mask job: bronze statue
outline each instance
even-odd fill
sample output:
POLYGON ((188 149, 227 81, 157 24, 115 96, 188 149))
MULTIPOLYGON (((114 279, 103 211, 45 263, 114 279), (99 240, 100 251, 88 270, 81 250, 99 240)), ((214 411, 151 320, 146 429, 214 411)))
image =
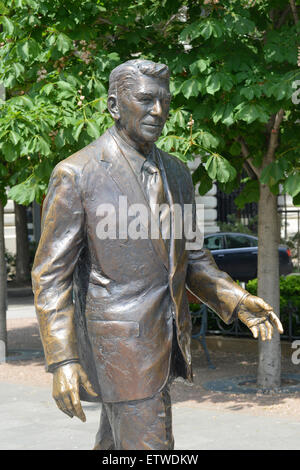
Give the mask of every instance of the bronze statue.
POLYGON ((209 251, 202 249, 187 249, 185 236, 174 236, 177 222, 175 211, 169 211, 170 228, 169 236, 163 236, 160 217, 156 227, 156 236, 144 236, 147 231, 142 222, 135 226, 142 236, 128 236, 129 223, 120 207, 120 201, 131 207, 144 206, 150 215, 155 204, 182 207, 192 206, 195 221, 194 189, 189 171, 178 159, 158 149, 155 145, 168 116, 170 99, 168 66, 144 60, 131 60, 115 68, 111 74, 107 106, 116 124, 96 141, 58 164, 53 171, 43 209, 42 234, 36 255, 32 275, 36 308, 48 371, 53 373, 53 396, 59 408, 71 417, 75 416, 86 421, 79 399, 102 402, 100 427, 96 437, 95 449, 174 449, 169 388, 172 380, 178 376, 192 382, 191 355, 190 351, 191 323, 186 287, 220 316, 228 324, 237 317, 249 327, 255 338, 260 334, 263 340, 272 338, 273 326, 282 332, 282 325, 270 306, 261 299, 249 294, 217 267, 209 251), (104 220, 108 228, 105 236, 104 220), (117 230, 110 230, 114 222, 117 230))

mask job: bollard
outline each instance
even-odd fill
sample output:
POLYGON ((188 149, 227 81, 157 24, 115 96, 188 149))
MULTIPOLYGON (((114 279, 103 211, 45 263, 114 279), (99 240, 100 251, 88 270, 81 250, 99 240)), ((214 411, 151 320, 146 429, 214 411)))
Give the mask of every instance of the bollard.
POLYGON ((2 340, 0 340, 0 363, 5 363, 6 361, 6 349, 5 342, 2 340))

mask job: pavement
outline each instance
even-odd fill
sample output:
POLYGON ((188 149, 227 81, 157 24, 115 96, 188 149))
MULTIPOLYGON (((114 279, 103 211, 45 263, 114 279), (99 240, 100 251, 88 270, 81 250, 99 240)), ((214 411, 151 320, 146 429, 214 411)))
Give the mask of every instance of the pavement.
MULTIPOLYGON (((88 450, 93 447, 94 439, 98 426, 99 415, 101 404, 83 403, 83 408, 87 418, 86 424, 76 418, 70 419, 58 410, 51 395, 51 389, 47 386, 32 386, 22 383, 14 383, 1 379, 0 384, 0 450, 88 450)), ((175 450, 272 450, 300 450, 300 416, 296 414, 287 416, 265 414, 261 413, 256 416, 244 409, 242 414, 238 412, 235 406, 222 410, 211 407, 206 408, 189 400, 173 403, 173 429, 175 440, 175 450)), ((30 318, 35 316, 32 297, 10 299, 7 315, 8 319, 17 318, 30 318)))
MULTIPOLYGON (((58 410, 51 396, 51 390, 46 388, 0 383, 0 414, 1 418, 0 431, 0 449, 13 450, 89 450, 93 447, 95 435, 99 424, 100 405, 96 404, 84 403, 83 408, 87 418, 86 424, 75 418, 70 419, 58 410)), ((186 406, 175 406, 173 408, 173 428, 175 440, 175 450, 224 450, 299 449, 300 421, 274 417, 242 416, 234 412, 216 412, 212 410, 197 409, 186 406)))

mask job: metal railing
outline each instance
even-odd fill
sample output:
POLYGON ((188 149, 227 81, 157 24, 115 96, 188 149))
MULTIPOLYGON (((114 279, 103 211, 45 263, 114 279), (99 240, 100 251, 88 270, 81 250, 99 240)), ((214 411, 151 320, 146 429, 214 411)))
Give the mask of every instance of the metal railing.
MULTIPOLYGON (((202 305, 198 312, 191 312, 193 323, 199 320, 199 327, 201 328, 198 333, 199 336, 212 335, 217 335, 237 337, 246 337, 253 338, 252 334, 248 328, 241 322, 237 319, 230 325, 226 325, 217 315, 206 306, 202 305), (200 313, 204 316, 204 323, 200 324, 202 319, 200 313)), ((292 341, 300 338, 300 313, 297 308, 290 302, 282 314, 285 316, 282 320, 284 328, 284 334, 280 336, 282 340, 292 341)), ((196 337, 197 333, 192 336, 196 337)))

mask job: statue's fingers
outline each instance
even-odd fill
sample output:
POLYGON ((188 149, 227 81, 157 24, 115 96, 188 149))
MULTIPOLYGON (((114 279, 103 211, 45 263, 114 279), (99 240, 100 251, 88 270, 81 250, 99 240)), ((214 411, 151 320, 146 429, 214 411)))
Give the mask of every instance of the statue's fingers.
POLYGON ((264 323, 261 323, 259 326, 259 330, 261 337, 262 341, 265 341, 267 337, 267 331, 264 323))
POLYGON ((267 320, 265 322, 265 327, 267 331, 267 339, 270 340, 272 339, 273 333, 273 327, 271 323, 267 320))
POLYGON ((258 338, 258 332, 259 334, 258 327, 256 326, 252 326, 251 328, 250 326, 250 330, 252 333, 254 338, 258 338))
POLYGON ((73 414, 66 406, 64 402, 64 400, 56 398, 55 399, 56 403, 58 407, 62 412, 66 414, 71 418, 73 418, 74 415, 73 414))
POLYGON ((64 404, 66 409, 72 414, 72 417, 77 415, 76 410, 73 403, 72 397, 72 393, 70 390, 69 394, 64 396, 63 399, 64 404))
POLYGON ((70 398, 74 411, 74 415, 78 417, 81 421, 85 422, 86 421, 86 417, 83 411, 80 400, 78 392, 71 391, 70 394, 70 398))
POLYGON ((98 396, 98 395, 94 390, 92 385, 88 379, 88 378, 85 372, 83 370, 80 375, 80 382, 82 386, 86 391, 87 393, 92 395, 93 396, 98 396))
POLYGON ((275 325, 280 334, 284 333, 283 332, 283 328, 282 324, 276 314, 272 311, 271 311, 269 315, 269 320, 273 323, 271 324, 275 325))
POLYGON ((95 396, 99 396, 98 395, 94 390, 89 380, 86 380, 81 382, 82 387, 91 395, 97 397, 95 396))

